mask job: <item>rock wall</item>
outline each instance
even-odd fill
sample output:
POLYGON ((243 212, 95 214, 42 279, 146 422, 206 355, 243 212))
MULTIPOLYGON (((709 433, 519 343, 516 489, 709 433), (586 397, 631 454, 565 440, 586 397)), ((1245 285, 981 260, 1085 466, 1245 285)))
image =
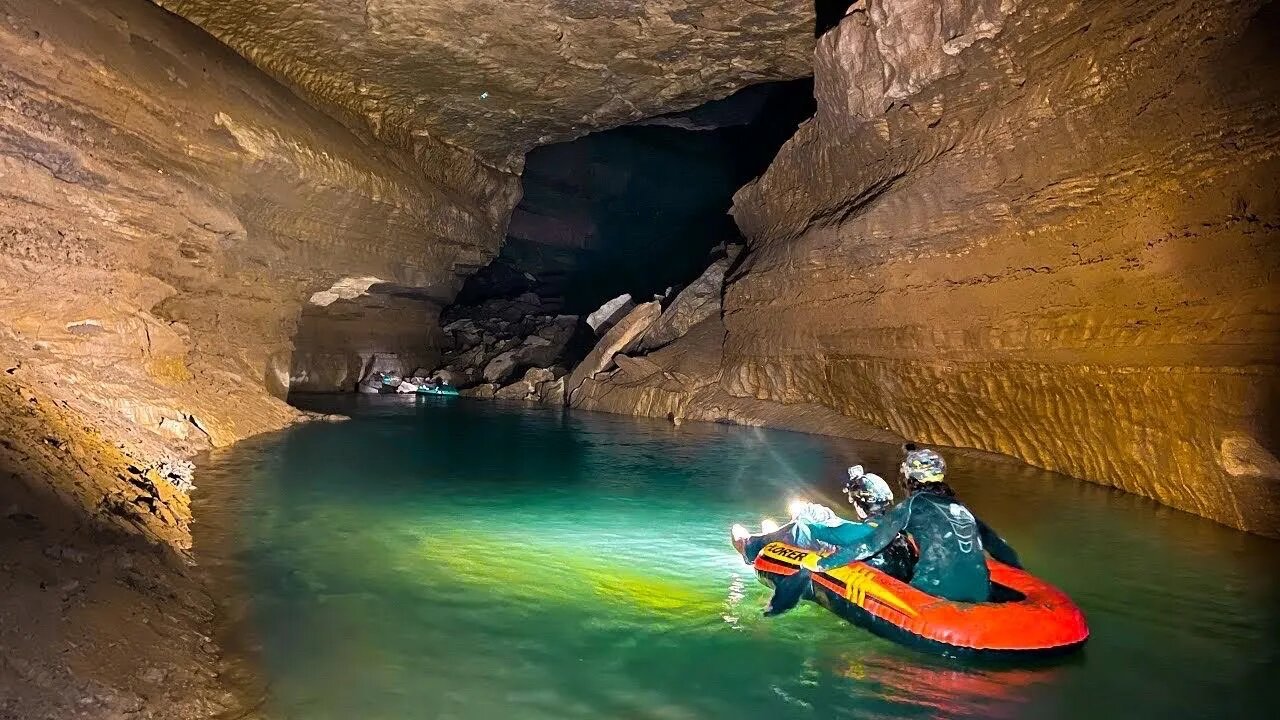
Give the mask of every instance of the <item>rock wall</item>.
POLYGON ((496 166, 518 170, 527 150, 725 96, 747 84, 807 76, 814 39, 814 0, 773 0, 769 2, 724 2, 720 0, 378 0, 152 0, 201 27, 348 125, 424 159, 422 171, 451 184, 473 184, 465 168, 436 160, 453 150, 465 157, 472 150, 496 166))
POLYGON ((297 414, 272 396, 285 391, 298 316, 310 297, 348 277, 366 277, 448 301, 468 272, 492 259, 518 194, 517 180, 455 153, 439 161, 467 183, 453 185, 424 178, 420 167, 431 158, 404 156, 359 136, 312 108, 198 29, 143 0, 0 1, 0 406, 0 494, 13 477, 91 513, 96 521, 137 531, 180 547, 185 543, 186 506, 167 487, 172 460, 291 422, 297 414))
POLYGON ((1035 465, 1114 486, 1246 530, 1280 535, 1280 438, 1277 433, 1280 404, 1280 193, 1280 61, 1273 34, 1280 18, 1274 3, 1125 0, 1107 3, 971 0, 939 6, 926 0, 869 0, 856 3, 838 27, 821 38, 815 59, 819 114, 785 147, 766 174, 737 193, 734 214, 748 241, 748 254, 725 289, 723 387, 730 395, 824 405, 850 417, 921 441, 1008 453, 1035 465))

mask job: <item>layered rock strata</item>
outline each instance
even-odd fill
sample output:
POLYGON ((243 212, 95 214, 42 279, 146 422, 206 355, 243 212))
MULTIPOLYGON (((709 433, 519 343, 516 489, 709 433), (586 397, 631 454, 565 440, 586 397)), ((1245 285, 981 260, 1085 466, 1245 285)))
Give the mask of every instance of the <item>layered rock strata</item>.
POLYGON ((454 184, 470 184, 465 172, 434 160, 450 147, 471 149, 496 166, 518 170, 526 152, 535 146, 566 140, 597 129, 694 106, 752 83, 806 76, 810 73, 814 23, 813 0, 762 2, 595 0, 369 0, 357 3, 340 0, 154 0, 200 26, 343 122, 424 159, 423 171, 454 184))
POLYGON ((1280 65, 1273 40, 1277 9, 1257 2, 967 2, 948 5, 940 16, 932 2, 873 0, 856 3, 840 25, 820 40, 816 64, 819 113, 782 151, 766 174, 736 195, 734 215, 749 241, 747 258, 726 289, 723 388, 731 395, 823 405, 851 417, 922 441, 1004 452, 1038 466, 1122 488, 1242 529, 1280 534, 1277 348, 1280 344, 1280 199, 1273 179, 1280 175, 1280 65))
POLYGON ((186 506, 164 468, 193 452, 292 422, 298 415, 273 396, 287 390, 297 317, 315 293, 342 286, 343 278, 370 278, 449 301, 468 272, 493 258, 518 192, 515 178, 466 160, 466 184, 451 185, 423 178, 417 161, 353 134, 184 21, 138 0, 67 0, 45 3, 0 1, 0 381, 4 409, 0 469, 114 527, 124 527, 180 548, 186 546, 186 506))
POLYGON ((748 240, 748 252, 724 288, 723 323, 708 321, 664 349, 583 382, 573 406, 672 418, 734 419, 728 403, 759 401, 782 407, 770 424, 820 408, 831 414, 816 429, 858 434, 841 420, 888 435, 1005 453, 1042 467, 1124 489, 1241 529, 1280 535, 1280 469, 1276 411, 1280 398, 1276 348, 1280 346, 1280 199, 1272 179, 1280 168, 1279 59, 1267 32, 1278 20, 1274 6, 1255 3, 1210 6, 1189 2, 1139 3, 965 2, 939 8, 929 1, 856 2, 839 25, 820 39, 816 57, 817 116, 784 148, 766 174, 737 193, 733 213, 748 240))

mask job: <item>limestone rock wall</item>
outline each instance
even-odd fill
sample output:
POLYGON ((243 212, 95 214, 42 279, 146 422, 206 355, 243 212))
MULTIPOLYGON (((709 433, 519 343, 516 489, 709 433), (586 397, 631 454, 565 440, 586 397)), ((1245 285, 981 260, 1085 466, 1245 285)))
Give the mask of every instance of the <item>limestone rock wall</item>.
MULTIPOLYGON (((590 131, 693 106, 726 95, 747 84, 809 75, 814 31, 814 0, 773 0, 769 2, 726 2, 719 0, 405 0, 153 0, 203 28, 334 116, 414 155, 439 158, 452 148, 475 151, 495 166, 518 169, 526 152, 538 145, 570 139, 590 131)), ((425 172, 454 184, 472 184, 466 167, 434 161, 421 163, 425 172)))
POLYGON ((447 159, 466 182, 452 185, 422 177, 421 162, 360 137, 317 111, 198 29, 143 0, 0 0, 0 304, 1 484, 19 480, 93 512, 96 519, 182 545, 185 505, 152 486, 165 479, 149 471, 166 456, 178 457, 292 422, 297 414, 271 395, 285 391, 299 313, 309 297, 346 277, 369 277, 448 301, 466 274, 494 256, 518 193, 517 179, 465 158, 447 159))
POLYGON ((723 387, 730 395, 826 405, 848 416, 920 441, 1004 452, 1045 468, 1115 486, 1247 530, 1280 535, 1279 437, 1280 259, 1280 62, 1273 35, 1280 14, 1273 3, 1126 0, 1104 3, 1034 0, 935 4, 924 0, 865 0, 819 41, 816 61, 819 114, 784 148, 766 174, 736 195, 734 216, 748 239, 748 254, 725 289, 723 387))

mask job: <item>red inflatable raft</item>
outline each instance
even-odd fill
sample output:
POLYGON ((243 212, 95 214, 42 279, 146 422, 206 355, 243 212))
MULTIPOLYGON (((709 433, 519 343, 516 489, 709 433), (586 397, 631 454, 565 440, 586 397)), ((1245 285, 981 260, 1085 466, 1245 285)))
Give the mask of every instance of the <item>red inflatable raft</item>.
MULTIPOLYGON (((956 656, 1013 657, 1056 655, 1079 648, 1090 635, 1083 614, 1065 593, 1032 575, 988 558, 992 587, 992 601, 983 603, 959 603, 933 596, 865 564, 856 563, 829 571, 811 573, 813 600, 851 622, 892 640, 956 656)), ((748 558, 762 581, 773 587, 776 580, 801 572, 801 564, 810 554, 823 555, 781 542, 772 542, 761 548, 754 558, 748 558)))

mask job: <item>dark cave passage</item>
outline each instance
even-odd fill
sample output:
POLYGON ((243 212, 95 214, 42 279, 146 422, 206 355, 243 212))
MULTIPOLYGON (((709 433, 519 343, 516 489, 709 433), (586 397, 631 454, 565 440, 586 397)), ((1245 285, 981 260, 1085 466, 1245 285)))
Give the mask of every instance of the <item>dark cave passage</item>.
POLYGON ((529 291, 541 296, 544 307, 563 313, 585 315, 620 293, 631 293, 638 301, 684 285, 699 275, 708 263, 708 253, 718 245, 739 242, 740 236, 728 212, 734 191, 761 173, 799 124, 813 115, 812 79, 751 86, 729 97, 685 112, 649 119, 568 142, 537 148, 528 155, 523 179, 524 198, 514 212, 501 255, 467 281, 455 304, 473 305, 490 298, 512 298, 529 291))
MULTIPOLYGON (((309 718, 780 717, 817 715, 1137 718, 1266 716, 1280 635, 1280 225, 1280 2, 977 0, 678 0, 381 0, 374 2, 271 0, 0 0, 0 356, 0 718, 309 718), (814 617, 765 618, 776 607, 729 542, 735 525, 764 529, 801 499, 849 508, 841 488, 855 463, 895 483, 905 441, 937 448, 961 505, 1002 531, 1027 573, 1073 600, 1095 631, 1086 655, 1054 666, 964 667, 862 638, 895 611, 914 627, 943 599, 876 595, 865 567, 842 568, 844 624, 814 617)), ((1025 628, 1053 626, 1016 614, 977 623, 1005 637, 952 650, 1043 652, 1079 644, 1029 642, 1025 628)), ((983 546, 969 540, 971 599, 982 599, 983 546)), ((967 628, 949 623, 931 637, 955 642, 967 628)))

